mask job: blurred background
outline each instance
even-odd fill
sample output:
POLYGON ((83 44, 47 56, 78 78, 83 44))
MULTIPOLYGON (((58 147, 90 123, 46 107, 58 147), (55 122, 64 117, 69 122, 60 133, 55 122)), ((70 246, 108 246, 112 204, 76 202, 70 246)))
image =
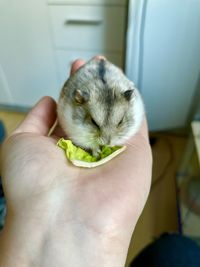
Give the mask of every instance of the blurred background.
MULTIPOLYGON (((126 74, 135 84, 143 96, 149 125, 154 161, 151 191, 146 205, 138 223, 131 243, 127 260, 127 266, 137 253, 145 246, 164 232, 179 232, 189 236, 198 242, 200 237, 200 176, 199 172, 200 130, 199 122, 200 118, 200 0, 77 0, 0 0, 0 141, 12 131, 23 118, 28 110, 44 95, 49 95, 57 99, 61 88, 64 82, 68 77, 71 64, 75 59, 80 58, 87 60, 98 54, 104 55, 111 61, 123 69, 126 74)), ((0 212, 5 213, 3 199, 0 212)))

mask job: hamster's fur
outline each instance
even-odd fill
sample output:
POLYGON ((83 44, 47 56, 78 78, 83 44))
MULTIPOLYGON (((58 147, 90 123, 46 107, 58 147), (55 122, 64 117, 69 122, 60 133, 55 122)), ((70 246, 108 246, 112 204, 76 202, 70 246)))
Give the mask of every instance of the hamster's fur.
POLYGON ((117 145, 121 145, 138 131, 144 115, 144 109, 143 102, 139 93, 132 82, 126 77, 120 69, 105 59, 100 59, 94 58, 81 67, 67 80, 62 89, 58 103, 58 119, 60 124, 64 131, 74 144, 86 149, 92 150, 93 154, 97 155, 100 147, 104 145, 108 145, 112 146, 117 145))

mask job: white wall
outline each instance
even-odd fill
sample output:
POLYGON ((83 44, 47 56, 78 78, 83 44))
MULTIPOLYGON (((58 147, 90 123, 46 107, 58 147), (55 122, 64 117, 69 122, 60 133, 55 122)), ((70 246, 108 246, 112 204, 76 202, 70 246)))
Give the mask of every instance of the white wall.
POLYGON ((46 1, 38 0, 0 0, 0 34, 1 38, 0 43, 0 63, 1 67, 0 80, 0 103, 10 103, 16 105, 27 106, 31 106, 44 94, 56 97, 58 96, 58 90, 56 77, 55 64, 51 45, 51 41, 49 31, 46 1))

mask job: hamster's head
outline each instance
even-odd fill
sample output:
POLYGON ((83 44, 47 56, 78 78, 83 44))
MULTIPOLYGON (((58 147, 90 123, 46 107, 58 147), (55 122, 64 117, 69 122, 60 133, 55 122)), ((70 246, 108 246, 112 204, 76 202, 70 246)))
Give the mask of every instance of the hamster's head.
POLYGON ((121 145, 129 137, 136 132, 142 119, 143 111, 143 107, 140 95, 132 82, 127 79, 121 70, 106 60, 102 59, 93 59, 84 65, 73 75, 69 78, 62 89, 58 105, 58 118, 61 126, 71 140, 77 145, 87 149, 91 149, 95 154, 99 147, 105 145, 121 145))

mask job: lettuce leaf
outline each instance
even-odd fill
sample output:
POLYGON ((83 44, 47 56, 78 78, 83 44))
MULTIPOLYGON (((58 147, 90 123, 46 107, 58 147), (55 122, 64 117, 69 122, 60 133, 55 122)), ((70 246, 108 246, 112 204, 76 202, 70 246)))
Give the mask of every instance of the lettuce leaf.
POLYGON ((74 145, 71 140, 67 140, 63 138, 62 138, 58 141, 57 145, 64 150, 66 156, 70 161, 77 160, 87 162, 96 162, 103 159, 107 157, 117 150, 121 148, 123 147, 121 146, 115 146, 111 147, 107 146, 103 146, 98 158, 94 156, 88 152, 81 148, 74 145))

